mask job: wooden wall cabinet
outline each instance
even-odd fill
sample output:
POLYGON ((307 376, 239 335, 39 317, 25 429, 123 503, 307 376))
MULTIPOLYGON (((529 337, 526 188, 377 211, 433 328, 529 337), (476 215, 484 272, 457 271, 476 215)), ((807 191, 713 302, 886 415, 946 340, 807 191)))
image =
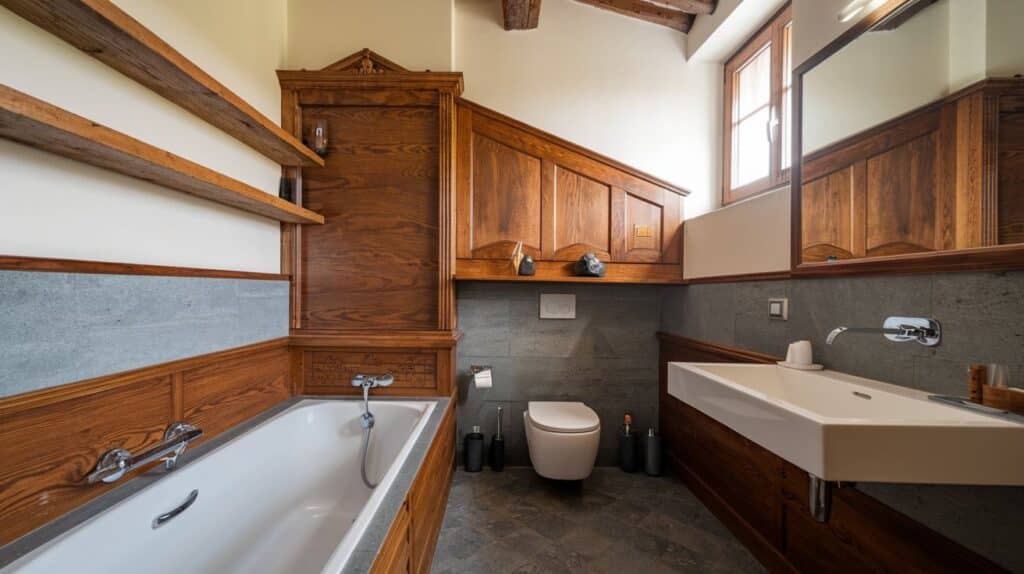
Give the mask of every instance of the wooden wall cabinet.
POLYGON ((326 222, 315 230, 287 225, 282 235, 282 272, 292 274, 293 371, 298 375, 303 393, 343 394, 355 392, 348 383, 354 373, 393 372, 397 382, 377 394, 448 395, 454 388, 454 348, 459 335, 455 329, 453 204, 455 102, 463 87, 459 72, 412 72, 368 50, 362 50, 317 71, 278 71, 282 92, 282 123, 297 139, 311 132, 314 121, 327 123, 328 146, 323 165, 286 169, 286 174, 296 178, 299 204, 320 208, 326 222))
POLYGON ((681 243, 682 203, 687 191, 468 101, 458 101, 456 212, 456 276, 461 279, 518 279, 509 260, 517 241, 523 243, 523 252, 538 262, 537 280, 559 280, 571 277, 571 264, 587 253, 594 253, 608 265, 608 279, 632 282, 681 280, 681 243))
POLYGON ((934 255, 1024 242, 1024 164, 1020 159, 1024 146, 1024 80, 985 80, 951 96, 805 156, 800 176, 797 270, 822 271, 820 263, 855 262, 892 256, 934 255))

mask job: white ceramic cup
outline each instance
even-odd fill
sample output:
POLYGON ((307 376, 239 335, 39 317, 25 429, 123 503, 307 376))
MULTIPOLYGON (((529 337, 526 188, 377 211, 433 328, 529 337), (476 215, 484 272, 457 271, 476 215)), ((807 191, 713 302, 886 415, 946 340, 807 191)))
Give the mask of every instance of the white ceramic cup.
POLYGON ((812 365, 812 349, 810 341, 806 340, 802 340, 791 343, 788 348, 786 358, 786 362, 795 365, 812 365))

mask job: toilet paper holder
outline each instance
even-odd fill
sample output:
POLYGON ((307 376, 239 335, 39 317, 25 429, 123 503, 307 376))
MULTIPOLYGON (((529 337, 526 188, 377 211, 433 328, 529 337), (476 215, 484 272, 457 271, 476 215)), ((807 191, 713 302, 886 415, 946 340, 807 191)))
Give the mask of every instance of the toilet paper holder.
POLYGON ((489 365, 470 365, 470 372, 474 375, 487 371, 491 371, 492 367, 489 365))

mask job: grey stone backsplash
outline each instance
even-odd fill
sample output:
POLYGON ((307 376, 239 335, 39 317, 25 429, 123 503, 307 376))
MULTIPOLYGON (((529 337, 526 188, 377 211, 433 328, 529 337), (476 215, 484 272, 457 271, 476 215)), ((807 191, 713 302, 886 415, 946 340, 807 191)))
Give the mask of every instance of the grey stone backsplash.
MULTIPOLYGON (((788 342, 803 339, 811 340, 815 359, 828 368, 936 393, 966 395, 966 368, 971 362, 1009 364, 1012 385, 1024 387, 1024 272, 1009 272, 805 279, 779 281, 702 284, 662 289, 660 329, 704 341, 784 356, 788 342), (844 334, 830 347, 823 341, 830 330, 839 325, 880 327, 885 318, 892 315, 933 317, 942 324, 942 344, 931 349, 912 343, 891 343, 880 335, 844 334), (789 297, 789 321, 778 321, 767 318, 768 297, 789 297)), ((932 485, 861 484, 857 488, 1013 571, 1024 572, 1024 555, 1018 539, 1024 528, 1024 488, 932 485)))
POLYGON ((262 341, 288 335, 289 285, 287 281, 11 271, 0 271, 0 398, 262 341))
POLYGON ((499 405, 505 407, 506 464, 529 465, 522 416, 530 400, 582 401, 595 410, 601 419, 602 434, 597 464, 610 465, 616 464, 616 435, 625 410, 632 411, 638 430, 657 423, 658 346, 655 334, 659 323, 658 287, 642 286, 529 284, 462 282, 458 284, 458 324, 464 335, 459 345, 457 362, 459 389, 458 431, 460 450, 463 436, 475 425, 481 426, 488 443, 496 427, 496 410, 499 405), (576 320, 539 319, 539 297, 541 293, 571 293, 576 295, 576 320), (470 365, 491 365, 495 384, 485 391, 473 387, 469 371, 470 365))

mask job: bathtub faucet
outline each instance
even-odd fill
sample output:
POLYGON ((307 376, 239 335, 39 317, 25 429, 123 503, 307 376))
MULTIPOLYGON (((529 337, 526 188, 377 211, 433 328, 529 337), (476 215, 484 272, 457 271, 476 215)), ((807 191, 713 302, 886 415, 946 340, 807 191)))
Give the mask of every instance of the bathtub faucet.
POLYGON ((361 387, 363 391, 364 409, 364 413, 361 418, 361 424, 364 429, 368 429, 374 427, 374 417, 370 412, 368 404, 369 390, 375 387, 386 387, 391 385, 394 381, 394 377, 389 373, 372 375, 356 374, 351 381, 352 387, 361 387))

